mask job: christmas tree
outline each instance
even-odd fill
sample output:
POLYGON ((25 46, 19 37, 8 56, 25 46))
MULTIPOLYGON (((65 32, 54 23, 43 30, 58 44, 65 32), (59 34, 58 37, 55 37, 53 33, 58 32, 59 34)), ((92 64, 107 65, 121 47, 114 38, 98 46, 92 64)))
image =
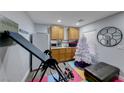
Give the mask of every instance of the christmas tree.
POLYGON ((78 45, 77 43, 77 48, 75 54, 75 60, 76 62, 80 62, 88 64, 91 64, 92 63, 91 56, 89 51, 89 47, 88 46, 86 37, 83 35, 79 40, 78 45))

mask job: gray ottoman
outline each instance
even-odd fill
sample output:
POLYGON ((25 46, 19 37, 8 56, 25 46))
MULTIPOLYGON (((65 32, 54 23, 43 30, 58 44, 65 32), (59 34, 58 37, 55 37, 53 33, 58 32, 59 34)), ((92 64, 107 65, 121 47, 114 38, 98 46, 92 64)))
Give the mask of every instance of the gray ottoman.
POLYGON ((113 80, 118 78, 120 70, 120 69, 111 65, 107 64, 103 62, 101 62, 87 67, 84 69, 84 73, 86 80, 96 82, 109 82, 113 81, 113 80))

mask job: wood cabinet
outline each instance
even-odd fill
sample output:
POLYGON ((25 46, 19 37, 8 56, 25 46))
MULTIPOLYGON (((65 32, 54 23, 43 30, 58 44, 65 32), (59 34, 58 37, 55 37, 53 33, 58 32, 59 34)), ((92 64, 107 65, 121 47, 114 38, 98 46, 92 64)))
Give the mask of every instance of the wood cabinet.
POLYGON ((78 40, 79 38, 79 28, 73 27, 69 27, 68 30, 68 40, 78 40))
POLYGON ((60 26, 51 26, 50 28, 50 32, 51 40, 64 40, 64 27, 60 26))
POLYGON ((68 47, 70 48, 61 48, 55 49, 51 49, 52 53, 52 57, 56 59, 59 63, 62 62, 64 62, 74 59, 75 52, 76 48, 74 47, 75 48, 68 47))
POLYGON ((72 59, 71 56, 72 49, 70 48, 66 48, 65 59, 65 60, 69 60, 72 59))
POLYGON ((52 57, 58 61, 59 61, 59 49, 54 49, 50 50, 52 51, 52 57))
POLYGON ((72 53, 71 54, 71 58, 74 58, 76 50, 76 48, 74 47, 72 48, 71 49, 72 53))
POLYGON ((60 62, 64 62, 65 60, 65 52, 66 52, 65 48, 61 48, 60 50, 59 48, 59 60, 60 62))

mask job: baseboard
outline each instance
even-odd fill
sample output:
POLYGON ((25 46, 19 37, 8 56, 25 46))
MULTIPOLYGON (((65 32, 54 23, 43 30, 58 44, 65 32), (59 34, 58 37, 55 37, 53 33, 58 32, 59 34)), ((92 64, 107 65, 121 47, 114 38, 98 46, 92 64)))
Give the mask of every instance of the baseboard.
POLYGON ((21 82, 25 82, 30 72, 30 70, 28 70, 25 75, 23 79, 22 78, 21 82))

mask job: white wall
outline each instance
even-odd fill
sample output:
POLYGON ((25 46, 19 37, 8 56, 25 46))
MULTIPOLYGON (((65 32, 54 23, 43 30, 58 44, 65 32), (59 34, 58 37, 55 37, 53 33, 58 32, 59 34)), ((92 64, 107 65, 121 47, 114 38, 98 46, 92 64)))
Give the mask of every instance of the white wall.
POLYGON ((39 24, 35 24, 35 30, 36 32, 45 33, 47 34, 50 26, 49 25, 39 24))
POLYGON ((124 12, 121 12, 121 13, 114 15, 110 17, 105 18, 96 22, 85 26, 80 28, 81 32, 82 35, 84 32, 88 40, 88 42, 91 48, 94 48, 90 50, 96 51, 96 52, 98 56, 98 60, 101 61, 106 62, 110 64, 114 65, 120 68, 123 73, 124 71, 124 50, 119 49, 118 46, 120 45, 123 46, 124 46, 124 37, 122 41, 119 45, 116 46, 112 47, 105 47, 98 43, 96 37, 97 32, 101 30, 103 27, 110 26, 114 26, 120 29, 123 33, 124 36, 124 12), (86 32, 88 33, 85 33, 86 32), (95 47, 92 47, 93 46, 95 47))
MULTIPOLYGON (((17 43, 16 45, 8 47, 1 48, 0 46, 0 81, 23 81, 25 78, 29 71, 29 52, 28 52, 20 46, 17 43)), ((7 12, 8 11, 4 12, 0 12, 0 16, 1 15, 5 16, 19 24, 19 28, 20 28, 30 33, 33 33, 34 31, 34 25, 30 18, 26 14, 25 12, 20 12, 22 11, 18 12, 14 11, 13 12, 11 11, 7 12)), ((28 40, 29 36, 27 35, 22 35, 25 36, 28 40)))

